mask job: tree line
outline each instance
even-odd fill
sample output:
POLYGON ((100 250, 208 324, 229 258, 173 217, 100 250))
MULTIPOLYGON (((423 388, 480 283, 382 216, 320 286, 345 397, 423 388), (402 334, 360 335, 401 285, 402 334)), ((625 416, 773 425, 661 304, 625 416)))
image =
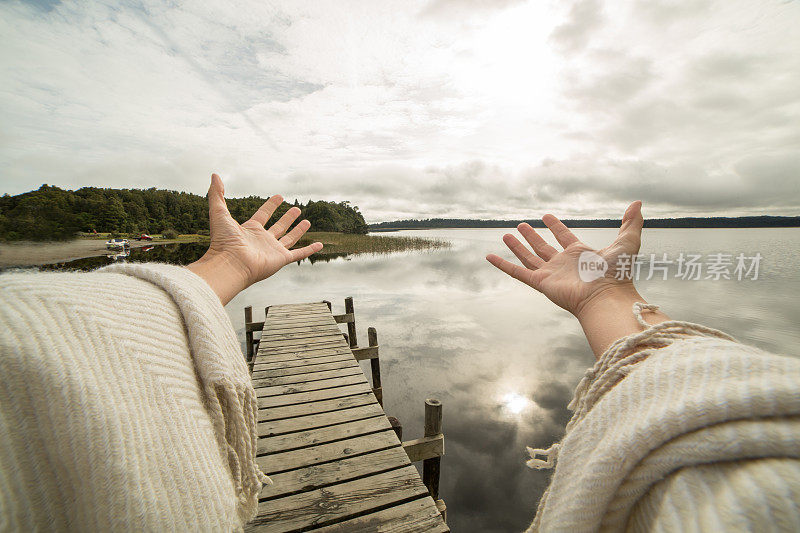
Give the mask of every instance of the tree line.
MULTIPOLYGON (((87 187, 72 191, 44 184, 37 190, 13 196, 6 194, 0 197, 0 240, 64 240, 72 238, 79 232, 140 233, 159 233, 173 231, 184 234, 208 232, 208 198, 194 194, 153 188, 145 189, 120 189, 87 187)), ((301 218, 309 219, 313 230, 349 233, 367 233, 367 226, 358 208, 347 202, 312 201, 302 204, 295 200, 293 204, 283 202, 272 217, 269 225, 294 205, 302 210, 301 218)), ((256 196, 229 198, 227 204, 231 215, 240 223, 246 221, 267 199, 256 196)))
MULTIPOLYGON (((723 217, 689 217, 675 218, 645 219, 643 227, 654 228, 735 228, 758 227, 800 227, 800 216, 763 216, 723 217)), ((521 223, 525 222, 536 228, 545 228, 544 223, 540 219, 530 220, 494 220, 472 219, 448 219, 435 218, 431 219, 411 219, 379 223, 368 225, 371 231, 387 231, 403 229, 467 228, 506 228, 515 227, 521 223)), ((562 221, 569 227, 578 228, 618 228, 621 223, 620 219, 567 219, 562 221)))

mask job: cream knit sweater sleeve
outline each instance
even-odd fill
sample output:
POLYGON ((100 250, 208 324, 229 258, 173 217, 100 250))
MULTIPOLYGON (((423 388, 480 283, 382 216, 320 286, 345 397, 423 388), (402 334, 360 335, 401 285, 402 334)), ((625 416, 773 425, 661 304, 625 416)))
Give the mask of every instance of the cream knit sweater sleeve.
POLYGON ((569 406, 574 412, 563 439, 546 450, 530 450, 532 468, 550 468, 557 463, 550 486, 540 500, 538 511, 529 531, 800 531, 800 358, 773 355, 739 343, 721 332, 691 323, 670 321, 617 341, 584 376, 569 406))
POLYGON ((0 279, 0 531, 71 530, 162 531, 166 530, 221 531, 239 529, 256 511, 258 490, 267 479, 255 467, 256 400, 234 330, 220 302, 205 282, 185 268, 158 264, 124 264, 89 273, 6 273, 0 279))

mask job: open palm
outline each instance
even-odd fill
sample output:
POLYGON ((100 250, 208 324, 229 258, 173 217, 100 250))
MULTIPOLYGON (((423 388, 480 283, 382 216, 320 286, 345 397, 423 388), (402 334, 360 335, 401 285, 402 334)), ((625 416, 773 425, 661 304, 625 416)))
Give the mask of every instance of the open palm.
POLYGON ((296 250, 290 249, 311 226, 307 220, 300 221, 289 233, 285 233, 301 213, 300 208, 292 207, 274 224, 267 230, 264 226, 284 200, 279 194, 269 198, 248 221, 240 225, 229 213, 224 197, 224 187, 218 175, 214 174, 209 191, 210 226, 211 240, 209 252, 225 254, 242 269, 248 282, 252 284, 268 277, 275 273, 288 263, 306 258, 323 247, 319 242, 296 250))
POLYGON ((486 259, 499 269, 542 293, 557 305, 577 315, 586 304, 598 295, 609 289, 623 285, 632 285, 630 278, 617 279, 617 269, 621 255, 633 256, 639 251, 643 221, 641 213, 641 202, 636 201, 629 206, 623 217, 618 236, 610 245, 600 250, 594 250, 580 241, 559 219, 552 215, 546 215, 542 219, 564 250, 560 251, 550 245, 527 223, 519 224, 518 230, 532 248, 533 253, 513 235, 505 234, 503 241, 521 262, 522 266, 509 262, 491 253, 486 259), (593 252, 607 262, 608 268, 603 276, 592 281, 583 281, 579 274, 579 260, 583 252, 593 252))

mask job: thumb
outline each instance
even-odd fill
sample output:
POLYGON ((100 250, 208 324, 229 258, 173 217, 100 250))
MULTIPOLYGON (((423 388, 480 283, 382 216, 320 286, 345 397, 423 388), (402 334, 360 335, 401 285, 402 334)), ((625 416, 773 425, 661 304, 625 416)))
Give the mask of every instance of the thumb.
POLYGON ((229 214, 224 196, 224 186, 220 177, 217 173, 212 174, 211 183, 208 191, 209 211, 212 218, 216 215, 223 214, 229 214))
POLYGON ((631 204, 626 210, 622 219, 618 237, 635 237, 637 240, 640 239, 644 221, 641 210, 642 202, 637 200, 631 204))

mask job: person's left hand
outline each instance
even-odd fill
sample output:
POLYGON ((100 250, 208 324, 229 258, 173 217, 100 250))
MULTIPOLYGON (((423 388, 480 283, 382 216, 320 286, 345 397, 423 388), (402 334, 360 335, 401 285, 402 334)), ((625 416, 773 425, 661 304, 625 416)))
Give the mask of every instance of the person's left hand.
POLYGON ((289 263, 303 259, 322 249, 323 245, 319 242, 294 250, 290 249, 311 226, 307 220, 300 221, 288 234, 288 229, 300 214, 300 208, 292 207, 274 224, 267 230, 264 226, 283 200, 280 195, 271 196, 249 220, 240 225, 229 213, 224 197, 224 187, 218 174, 213 174, 211 185, 208 192, 211 242, 208 251, 201 259, 186 267, 202 277, 213 289, 224 305, 245 288, 272 275, 289 263))

